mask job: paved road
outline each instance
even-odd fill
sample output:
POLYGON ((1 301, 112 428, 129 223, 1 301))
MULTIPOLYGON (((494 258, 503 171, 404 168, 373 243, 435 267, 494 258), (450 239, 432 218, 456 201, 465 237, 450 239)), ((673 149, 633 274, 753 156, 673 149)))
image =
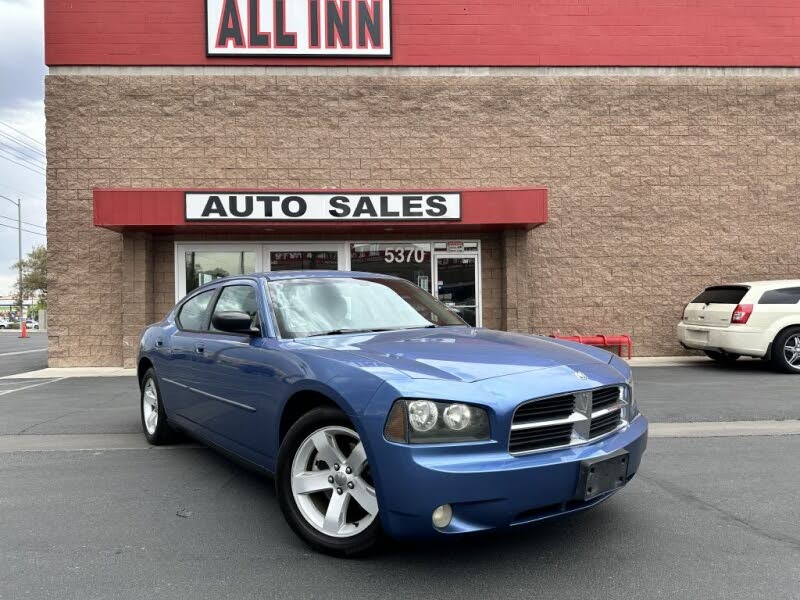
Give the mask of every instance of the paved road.
POLYGON ((28 339, 19 339, 19 331, 1 331, 0 336, 0 377, 45 368, 47 364, 47 334, 39 332, 35 333, 29 333, 28 339))
MULTIPOLYGON (((436 544, 389 544, 375 557, 354 561, 337 560, 312 553, 287 528, 277 507, 271 482, 192 442, 161 449, 141 449, 136 380, 130 376, 79 379, 0 379, 0 600, 23 598, 139 599, 144 595, 162 598, 489 598, 753 598, 800 599, 800 468, 800 435, 685 439, 652 439, 640 473, 630 486, 600 508, 575 518, 507 534, 436 544), (66 451, 62 448, 128 448, 112 450, 66 451)), ((800 418, 797 377, 776 375, 752 365, 734 373, 709 364, 693 367, 636 369, 637 395, 651 421, 702 422, 800 418)))
POLYGON ((0 598, 116 599, 163 598, 345 598, 349 600, 383 598, 626 598, 781 599, 798 598, 800 575, 800 503, 795 501, 800 478, 795 459, 800 452, 800 436, 652 441, 640 475, 609 503, 584 515, 508 535, 470 538, 453 543, 388 545, 378 556, 351 562, 315 555, 299 542, 281 519, 270 480, 253 475, 209 450, 193 448, 96 452, 35 452, 0 455, 0 473, 4 482, 0 520, 0 598))

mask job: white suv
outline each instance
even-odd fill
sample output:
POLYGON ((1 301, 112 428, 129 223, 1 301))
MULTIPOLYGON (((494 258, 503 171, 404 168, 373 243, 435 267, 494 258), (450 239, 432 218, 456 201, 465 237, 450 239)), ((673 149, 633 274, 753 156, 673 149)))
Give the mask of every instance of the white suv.
POLYGON ((781 371, 800 374, 800 280, 754 282, 708 287, 685 307, 682 320, 677 327, 678 339, 685 348, 703 350, 710 358, 722 362, 731 362, 742 356, 751 356, 769 360, 781 371))

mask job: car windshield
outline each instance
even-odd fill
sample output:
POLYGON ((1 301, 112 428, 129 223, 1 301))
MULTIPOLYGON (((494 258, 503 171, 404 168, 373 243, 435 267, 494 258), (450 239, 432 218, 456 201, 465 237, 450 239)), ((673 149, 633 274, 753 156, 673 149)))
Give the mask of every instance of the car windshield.
POLYGON ((445 326, 465 326, 465 322, 437 300, 412 283, 397 279, 336 277, 338 278, 304 278, 268 282, 268 289, 281 337, 294 338, 322 335, 396 330, 445 326))

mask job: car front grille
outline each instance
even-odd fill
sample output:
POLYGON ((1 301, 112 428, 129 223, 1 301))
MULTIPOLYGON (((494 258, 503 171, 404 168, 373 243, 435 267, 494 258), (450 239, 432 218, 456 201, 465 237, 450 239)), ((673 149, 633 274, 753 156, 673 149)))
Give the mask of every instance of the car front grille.
POLYGON ((509 441, 509 452, 514 455, 545 451, 588 443, 619 429, 626 424, 624 417, 624 408, 627 402, 625 398, 623 386, 607 386, 593 390, 575 392, 531 400, 519 405, 513 417, 509 441))

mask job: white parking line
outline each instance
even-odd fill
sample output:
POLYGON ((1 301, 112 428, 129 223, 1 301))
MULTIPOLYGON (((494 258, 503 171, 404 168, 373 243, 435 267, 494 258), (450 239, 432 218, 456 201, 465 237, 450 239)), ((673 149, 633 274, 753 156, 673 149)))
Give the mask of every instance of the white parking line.
POLYGON ((47 352, 47 348, 42 348, 40 349, 34 349, 19 351, 0 353, 0 357, 26 354, 40 352, 47 352))
POLYGON ((649 437, 654 438, 698 438, 721 437, 762 436, 800 435, 800 420, 785 420, 783 421, 751 421, 717 422, 667 423, 651 423, 649 429, 649 437))
POLYGON ((28 385, 18 388, 8 390, 0 391, 0 396, 25 390, 44 385, 65 379, 65 377, 61 377, 28 385))
POLYGON ((16 452, 92 451, 170 449, 194 449, 204 447, 197 444, 189 443, 158 447, 151 446, 140 432, 135 434, 46 434, 4 435, 0 436, 0 454, 16 452))
MULTIPOLYGON (((105 451, 118 450, 193 449, 204 448, 201 444, 191 443, 159 447, 150 446, 141 433, 120 433, 116 434, 42 434, 0 435, 0 453, 29 452, 105 451)), ((650 423, 650 437, 666 439, 671 438, 697 438, 800 435, 800 419, 790 421, 757 421, 690 423, 650 423)))

